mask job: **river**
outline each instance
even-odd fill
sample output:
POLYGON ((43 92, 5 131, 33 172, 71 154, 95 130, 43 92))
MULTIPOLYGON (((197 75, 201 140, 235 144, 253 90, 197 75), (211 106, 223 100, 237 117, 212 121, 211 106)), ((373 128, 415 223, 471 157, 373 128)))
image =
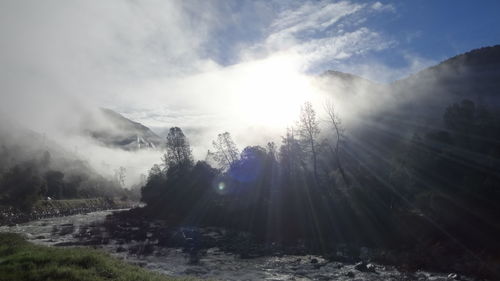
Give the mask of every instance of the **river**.
MULTIPOLYGON (((287 255, 276 257, 272 256, 249 259, 243 259, 233 254, 223 252, 217 248, 210 248, 201 257, 199 262, 195 264, 190 264, 186 253, 180 248, 166 248, 154 246, 149 254, 135 254, 129 249, 147 246, 144 241, 132 241, 125 243, 111 239, 105 243, 93 246, 108 252, 113 255, 130 263, 139 265, 145 268, 172 276, 195 276, 201 278, 220 280, 354 280, 358 281, 367 280, 373 281, 378 280, 416 280, 420 281, 431 280, 440 281, 451 280, 456 277, 447 273, 434 273, 419 271, 412 273, 401 272, 390 266, 374 265, 375 272, 360 271, 356 269, 354 264, 335 262, 330 262, 318 256, 306 255, 301 256, 287 255)), ((0 232, 9 232, 20 233, 26 236, 28 240, 34 243, 51 246, 68 245, 81 241, 80 234, 89 230, 89 225, 96 227, 110 214, 116 211, 101 211, 92 213, 43 219, 13 226, 0 226, 0 232)), ((460 280, 473 280, 466 277, 460 276, 460 280)))

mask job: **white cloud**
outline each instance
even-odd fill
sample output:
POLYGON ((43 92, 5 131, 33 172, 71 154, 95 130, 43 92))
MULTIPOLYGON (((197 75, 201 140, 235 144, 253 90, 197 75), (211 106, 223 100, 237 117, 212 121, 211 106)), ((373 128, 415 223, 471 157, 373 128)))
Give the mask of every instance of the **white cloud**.
POLYGON ((383 50, 390 47, 395 43, 387 40, 378 33, 365 28, 361 28, 356 31, 333 37, 317 39, 301 44, 296 47, 297 52, 302 55, 308 66, 327 61, 338 60, 343 60, 349 58, 354 55, 358 55, 373 51, 383 50))
POLYGON ((219 108, 217 103, 232 99, 240 89, 232 81, 247 81, 248 69, 259 69, 250 65, 264 65, 270 61, 292 66, 295 76, 319 63, 344 60, 362 54, 391 47, 393 42, 385 39, 383 35, 362 25, 370 13, 387 11, 389 6, 377 2, 371 5, 351 2, 308 1, 304 3, 289 2, 281 9, 274 9, 277 2, 244 2, 245 8, 238 12, 231 11, 229 2, 183 1, 120 1, 116 0, 93 2, 84 1, 64 2, 52 0, 32 3, 21 0, 1 2, 0 7, 0 31, 2 38, 0 49, 2 96, 5 102, 1 108, 35 127, 51 126, 72 108, 69 104, 84 102, 92 106, 112 107, 134 118, 138 117, 148 125, 159 127, 162 123, 179 122, 183 125, 197 124, 198 116, 217 124, 216 116, 223 116, 227 108, 219 108), (241 44, 241 60, 229 67, 222 67, 207 55, 216 32, 232 24, 252 24, 241 20, 251 18, 247 13, 264 11, 257 19, 269 25, 262 27, 263 40, 251 45, 241 44))
POLYGON ((263 41, 242 50, 241 57, 246 60, 265 57, 278 52, 285 52, 302 57, 303 62, 302 71, 313 67, 318 63, 323 64, 327 62, 347 59, 353 56, 389 48, 395 45, 394 41, 386 38, 381 34, 363 25, 373 13, 381 13, 395 10, 392 6, 377 2, 371 5, 354 3, 349 1, 332 2, 324 1, 309 1, 297 6, 291 5, 279 13, 266 31, 267 35, 263 41))
POLYGON ((389 4, 383 4, 380 2, 376 2, 371 5, 371 8, 377 11, 382 11, 395 12, 396 10, 393 5, 389 4))
POLYGON ((394 45, 383 34, 363 25, 372 14, 394 11, 392 6, 379 3, 370 4, 358 4, 352 1, 331 2, 325 1, 289 2, 277 8, 284 1, 246 1, 240 11, 233 10, 231 2, 205 1, 163 1, 157 0, 135 1, 110 0, 106 1, 47 1, 8 0, 0 2, 0 92, 2 100, 0 110, 36 130, 56 132, 78 123, 78 112, 88 107, 110 107, 136 120, 157 128, 175 125, 191 129, 206 130, 203 136, 192 142, 199 147, 206 147, 217 132, 230 130, 240 142, 251 143, 248 132, 258 132, 261 140, 275 134, 288 119, 291 124, 302 100, 313 99, 317 93, 303 72, 319 63, 345 60, 354 56, 388 48, 394 45), (238 50, 231 66, 219 65, 217 55, 223 55, 231 46, 238 50), (233 31, 243 32, 252 31, 252 41, 233 39, 233 31), (244 25, 256 25, 254 29, 246 29, 244 25))
POLYGON ((307 2, 295 9, 282 11, 270 27, 271 33, 266 40, 268 45, 280 47, 284 41, 297 41, 297 35, 302 32, 313 32, 323 31, 327 28, 338 22, 339 20, 360 10, 364 6, 344 1, 335 3, 331 3, 324 1, 318 2, 307 2))

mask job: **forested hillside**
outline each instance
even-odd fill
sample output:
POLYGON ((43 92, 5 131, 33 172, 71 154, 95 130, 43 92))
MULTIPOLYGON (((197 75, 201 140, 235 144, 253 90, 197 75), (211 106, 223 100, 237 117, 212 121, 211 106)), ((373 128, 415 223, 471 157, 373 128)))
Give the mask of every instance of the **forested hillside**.
POLYGON ((39 199, 65 199, 84 198, 107 197, 107 198, 132 196, 131 192, 123 188, 118 180, 106 177, 93 169, 89 164, 74 153, 66 150, 48 137, 27 129, 7 119, 3 119, 0 128, 0 204, 15 207, 27 212, 39 199))

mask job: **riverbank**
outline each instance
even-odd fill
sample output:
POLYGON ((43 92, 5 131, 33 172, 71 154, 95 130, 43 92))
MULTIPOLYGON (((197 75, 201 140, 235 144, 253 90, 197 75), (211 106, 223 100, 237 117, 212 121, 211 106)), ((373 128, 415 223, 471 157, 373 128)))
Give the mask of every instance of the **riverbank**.
POLYGON ((23 280, 55 280, 92 281, 134 280, 141 281, 161 281, 194 280, 193 278, 174 278, 147 271, 139 267, 128 264, 100 251, 82 248, 54 248, 32 244, 24 240, 20 235, 7 233, 0 233, 0 281, 23 280))
MULTIPOLYGON (((141 256, 162 256, 162 249, 171 248, 180 248, 190 254, 195 252, 195 260, 208 251, 215 248, 223 252, 232 254, 242 259, 255 259, 268 257, 305 256, 311 255, 320 256, 327 262, 338 262, 352 265, 362 261, 366 264, 372 262, 390 267, 395 267, 398 271, 410 274, 415 274, 421 270, 436 272, 440 272, 446 276, 450 276, 449 280, 455 279, 468 280, 465 276, 489 280, 499 280, 500 274, 500 267, 498 261, 498 256, 484 253, 466 253, 453 242, 435 244, 421 243, 411 248, 397 249, 378 249, 363 247, 359 245, 339 245, 335 248, 325 249, 321 252, 310 249, 303 241, 292 245, 279 243, 259 241, 250 233, 214 227, 196 227, 176 226, 160 220, 148 219, 142 216, 140 208, 128 211, 115 213, 107 217, 102 223, 86 228, 81 228, 79 233, 75 236, 80 241, 60 244, 66 245, 110 245, 114 241, 121 246, 116 247, 116 252, 128 252, 128 255, 141 256)), ((428 280, 423 278, 418 280, 428 280)))
POLYGON ((30 212, 23 212, 14 208, 5 206, 0 206, 0 226, 5 225, 12 225, 50 217, 67 216, 111 209, 122 209, 134 207, 137 203, 129 201, 124 201, 101 198, 95 198, 91 199, 82 199, 60 200, 44 200, 37 202, 30 212))
POLYGON ((357 259, 340 261, 334 261, 323 255, 315 255, 302 246, 292 247, 272 243, 266 247, 253 239, 251 234, 227 229, 208 227, 201 228, 172 226, 163 221, 155 221, 136 218, 135 222, 123 211, 101 211, 87 214, 62 217, 54 217, 35 221, 10 227, 6 226, 0 227, 0 232, 19 233, 34 244, 62 248, 81 246, 102 250, 128 263, 169 276, 182 277, 191 277, 214 280, 336 280, 340 281, 351 280, 377 281, 382 280, 394 281, 407 280, 430 281, 442 281, 449 280, 474 281, 485 280, 454 274, 449 272, 409 271, 395 266, 378 264, 372 261, 364 264, 357 264, 357 259), (123 220, 116 218, 124 216, 123 220))

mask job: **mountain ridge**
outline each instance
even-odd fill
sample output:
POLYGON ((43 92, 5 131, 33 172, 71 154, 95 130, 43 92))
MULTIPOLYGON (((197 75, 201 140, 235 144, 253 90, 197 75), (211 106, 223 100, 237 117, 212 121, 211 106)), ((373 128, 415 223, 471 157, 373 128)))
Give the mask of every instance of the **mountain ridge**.
POLYGON ((446 67, 452 66, 457 67, 461 67, 465 65, 469 67, 476 66, 484 67, 486 65, 491 65, 493 66, 500 65, 500 44, 496 45, 477 48, 451 57, 444 60, 435 65, 422 69, 409 75, 388 83, 383 83, 371 80, 371 79, 355 74, 331 69, 325 71, 318 76, 321 77, 337 77, 349 81, 359 80, 377 84, 388 85, 400 83, 405 80, 420 76, 424 73, 431 71, 441 70, 446 67))
POLYGON ((162 146, 162 138, 155 134, 152 130, 140 123, 127 118, 119 113, 107 108, 99 108, 98 111, 87 115, 82 122, 82 132, 93 139, 106 146, 118 148, 125 150, 156 149, 160 149, 162 146))

